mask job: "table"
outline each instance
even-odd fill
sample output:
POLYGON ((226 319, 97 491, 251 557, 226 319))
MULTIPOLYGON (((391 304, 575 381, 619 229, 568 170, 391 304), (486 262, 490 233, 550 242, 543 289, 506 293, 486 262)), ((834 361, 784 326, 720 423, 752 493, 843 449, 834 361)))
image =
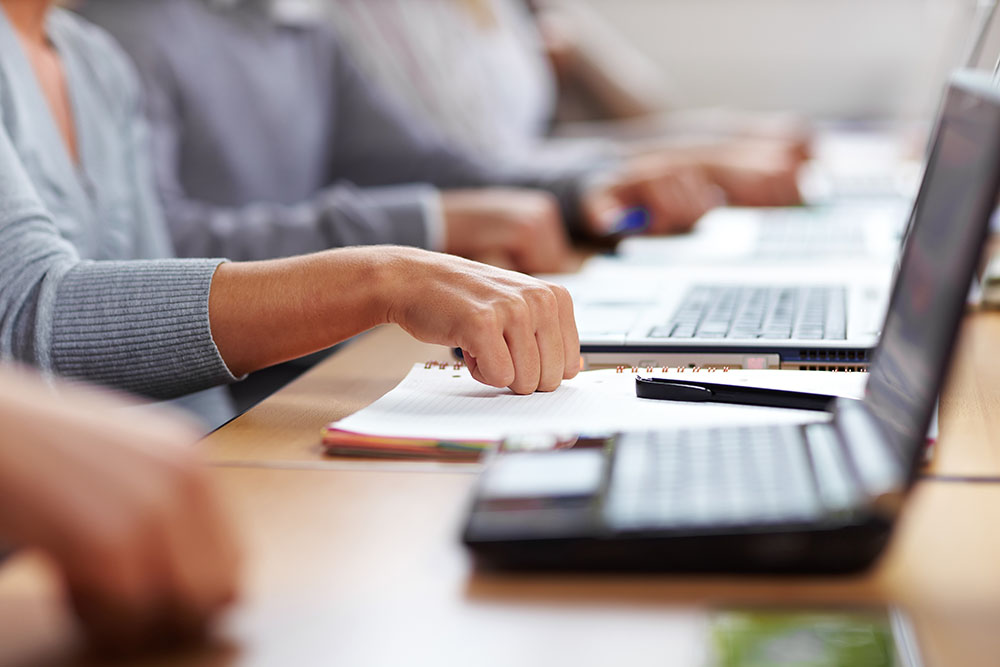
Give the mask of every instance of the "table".
MULTIPOLYGON (((318 429, 374 400, 401 379, 413 362, 447 358, 448 349, 413 342, 398 330, 388 326, 367 335, 206 440, 205 451, 246 542, 245 594, 212 646, 189 654, 160 659, 150 664, 252 665, 686 665, 696 658, 689 639, 703 621, 697 611, 706 607, 776 604, 799 606, 894 603, 908 609, 929 665, 996 664, 1000 648, 1000 519, 1000 484, 920 481, 886 555, 870 572, 846 578, 764 578, 497 574, 476 571, 456 539, 475 473, 470 467, 415 463, 383 464, 322 459, 318 429)), ((941 441, 929 473, 938 476, 999 474, 1000 390, 1000 314, 978 313, 968 317, 952 379, 941 401, 941 441)), ((41 556, 24 553, 0 571, 0 665, 59 665, 78 659, 72 623, 60 605, 58 585, 41 556)))

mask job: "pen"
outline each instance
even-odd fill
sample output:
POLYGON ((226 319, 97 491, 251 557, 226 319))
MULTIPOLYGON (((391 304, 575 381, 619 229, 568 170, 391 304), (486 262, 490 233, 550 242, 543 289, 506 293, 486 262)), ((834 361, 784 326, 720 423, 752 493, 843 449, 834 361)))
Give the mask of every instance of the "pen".
POLYGON ((657 378, 636 377, 636 395, 641 398, 695 402, 709 402, 822 411, 829 410, 836 397, 828 395, 762 388, 657 378))
POLYGON ((610 228, 606 233, 606 236, 613 236, 632 235, 640 233, 648 227, 649 223, 649 213, 644 207, 634 207, 624 210, 619 214, 610 228))

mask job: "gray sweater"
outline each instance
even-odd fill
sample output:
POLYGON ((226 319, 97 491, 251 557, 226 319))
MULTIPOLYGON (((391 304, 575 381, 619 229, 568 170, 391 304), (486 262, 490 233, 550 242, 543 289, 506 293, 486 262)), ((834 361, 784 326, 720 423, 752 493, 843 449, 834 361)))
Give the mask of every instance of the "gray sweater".
MULTIPOLYGON (((208 313, 209 287, 219 259, 175 260, 155 193, 146 148, 146 127, 141 112, 138 84, 123 53, 101 31, 60 10, 52 11, 48 24, 48 34, 62 55, 79 139, 80 165, 71 160, 31 68, 5 15, 0 10, 0 358, 32 364, 44 371, 97 382, 162 400, 234 380, 211 338, 208 313)), ((216 421, 224 416, 225 398, 214 392, 201 398, 202 415, 216 421)))
POLYGON ((392 243, 434 247, 427 215, 437 188, 515 185, 544 188, 558 195, 568 220, 575 221, 581 169, 512 168, 489 165, 452 147, 427 126, 416 123, 392 104, 361 75, 331 32, 320 26, 283 25, 262 12, 260 2, 242 2, 231 8, 212 7, 204 0, 86 0, 78 11, 109 30, 132 56, 145 84, 158 188, 178 253, 187 256, 225 256, 235 260, 275 257, 346 245, 392 243))

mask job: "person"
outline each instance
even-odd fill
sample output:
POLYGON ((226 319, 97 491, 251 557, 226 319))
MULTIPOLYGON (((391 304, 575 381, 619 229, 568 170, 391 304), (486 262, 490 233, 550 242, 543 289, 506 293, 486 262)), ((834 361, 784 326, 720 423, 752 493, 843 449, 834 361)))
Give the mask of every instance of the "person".
MULTIPOLYGON (((461 347, 475 379, 519 393, 552 390, 579 371, 579 345, 571 300, 565 289, 524 275, 421 249, 389 246, 338 249, 271 261, 229 262, 219 258, 175 259, 153 186, 138 82, 126 57, 105 33, 46 0, 0 0, 0 347, 0 358, 34 365, 45 372, 83 379, 154 398, 169 399, 231 382, 252 371, 320 350, 382 323, 395 323, 423 341, 461 347)), ((213 423, 224 417, 208 399, 191 406, 213 423)))
POLYGON ((123 399, 80 387, 57 385, 57 391, 23 370, 4 368, 0 370, 0 542, 8 548, 40 550, 53 561, 65 583, 68 598, 87 636, 96 647, 111 652, 126 652, 198 639, 217 615, 234 600, 238 590, 240 551, 230 522, 192 449, 198 432, 178 417, 133 407, 123 399))
POLYGON ((686 165, 648 164, 619 169, 613 161, 561 167, 505 166, 455 148, 405 110, 393 105, 361 75, 332 32, 316 24, 283 18, 268 1, 162 0, 86 0, 75 7, 83 16, 110 31, 134 60, 144 82, 159 192, 178 252, 185 256, 223 255, 235 259, 259 259, 341 245, 386 242, 422 246, 480 259, 500 260, 503 265, 533 273, 563 271, 566 250, 552 251, 559 234, 559 218, 577 236, 602 236, 614 228, 626 208, 643 205, 649 214, 651 232, 686 231, 718 198, 700 169, 686 165), (444 213, 438 243, 412 222, 429 208, 444 213), (512 186, 547 190, 549 194, 516 190, 474 190, 512 186))
POLYGON ((578 164, 612 157, 625 162, 659 160, 681 161, 702 168, 724 192, 729 203, 743 205, 785 205, 801 203, 795 179, 805 151, 803 133, 797 123, 768 121, 713 110, 666 114, 662 98, 663 77, 629 46, 628 40, 591 19, 582 3, 529 3, 523 0, 312 0, 368 76, 425 122, 465 149, 512 163, 578 164), (602 123, 578 123, 573 137, 553 136, 566 90, 584 89, 609 120, 602 123), (578 136, 581 127, 608 137, 578 136), (648 128, 632 140, 625 140, 639 126, 648 128), (538 4, 537 12, 530 11, 529 4, 538 4))

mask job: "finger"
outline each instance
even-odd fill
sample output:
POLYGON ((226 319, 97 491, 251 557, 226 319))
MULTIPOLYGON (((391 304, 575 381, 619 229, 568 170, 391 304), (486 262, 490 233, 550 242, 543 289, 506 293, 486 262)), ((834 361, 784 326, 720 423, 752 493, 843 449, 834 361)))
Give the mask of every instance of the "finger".
POLYGON ((537 323, 535 335, 539 356, 540 366, 537 390, 545 392, 554 391, 561 383, 565 369, 565 356, 563 346, 563 337, 560 327, 560 320, 558 312, 558 304, 555 297, 551 292, 546 292, 552 297, 547 299, 536 312, 537 323))
POLYGON ((649 232, 656 234, 668 233, 673 226, 672 219, 679 206, 675 193, 668 182, 664 181, 655 184, 648 182, 643 183, 640 188, 640 200, 649 213, 649 232))
POLYGON ((525 306, 524 310, 520 310, 510 316, 505 327, 504 337, 514 366, 514 380, 508 385, 511 390, 518 394, 530 394, 537 390, 539 385, 541 365, 539 347, 536 338, 535 328, 533 319, 525 306))
POLYGON ((461 345, 462 349, 468 351, 476 366, 475 379, 487 385, 502 388, 510 386, 515 380, 515 366, 501 327, 494 318, 489 320, 483 316, 470 325, 473 331, 472 339, 461 345))
POLYGON ((684 226, 686 219, 690 217, 689 207, 683 187, 674 180, 649 182, 643 183, 643 196, 658 213, 659 223, 656 231, 663 234, 670 234, 675 233, 684 226))
POLYGON ((95 592, 91 589, 75 588, 70 586, 70 599, 71 605, 85 633, 90 647, 99 654, 111 656, 123 656, 137 653, 147 646, 148 628, 154 623, 143 615, 143 610, 126 605, 95 592))
POLYGON ((477 360, 471 353, 463 350, 463 355, 466 365, 468 368, 471 376, 477 381, 483 384, 490 384, 483 376, 477 360))
POLYGON ((561 286, 551 286, 557 300, 557 309, 560 331, 563 339, 562 344, 564 358, 563 379, 570 379, 576 376, 580 369, 581 363, 579 337, 572 300, 568 290, 561 286))
POLYGON ((108 540, 107 534, 98 533, 96 538, 100 544, 92 551, 80 551, 71 555, 72 561, 60 560, 66 575, 74 608, 95 648, 102 652, 113 653, 128 653, 136 651, 148 645, 156 625, 156 617, 161 603, 159 583, 153 573, 157 571, 152 550, 146 547, 148 531, 134 531, 126 538, 108 540))
POLYGON ((171 524, 177 544, 176 553, 182 565, 178 570, 182 587, 183 603, 192 610, 196 627, 192 628, 196 636, 208 618, 235 596, 237 577, 238 551, 234 537, 223 513, 221 505, 201 469, 192 469, 185 472, 180 482, 185 504, 172 518, 171 524))
POLYGON ((797 173, 792 169, 782 181, 781 195, 786 205, 795 205, 800 204, 802 200, 798 185, 797 173))
POLYGON ((702 181, 697 175, 686 173, 679 178, 678 187, 683 208, 683 212, 679 217, 679 231, 689 231, 707 209, 706 198, 702 181))
POLYGON ((474 356, 469 351, 462 349, 462 358, 465 365, 475 380, 483 382, 481 378, 476 376, 479 374, 478 363, 474 356))

